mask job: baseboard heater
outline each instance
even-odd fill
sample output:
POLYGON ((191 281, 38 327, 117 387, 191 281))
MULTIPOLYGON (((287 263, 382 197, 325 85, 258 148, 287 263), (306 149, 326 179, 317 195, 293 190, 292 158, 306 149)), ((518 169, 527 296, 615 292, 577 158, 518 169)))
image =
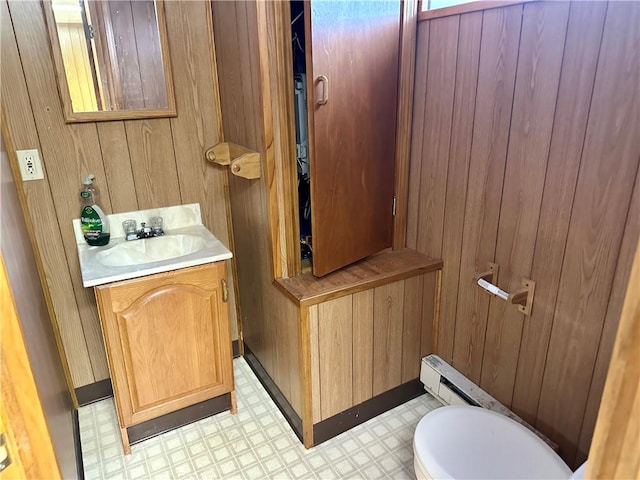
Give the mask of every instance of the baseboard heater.
POLYGON ((450 365, 436 355, 430 355, 423 358, 421 364, 420 380, 424 385, 425 389, 445 405, 473 405, 491 410, 506 416, 518 422, 533 432, 551 447, 554 451, 558 452, 559 447, 547 437, 523 420, 493 397, 472 382, 450 365))

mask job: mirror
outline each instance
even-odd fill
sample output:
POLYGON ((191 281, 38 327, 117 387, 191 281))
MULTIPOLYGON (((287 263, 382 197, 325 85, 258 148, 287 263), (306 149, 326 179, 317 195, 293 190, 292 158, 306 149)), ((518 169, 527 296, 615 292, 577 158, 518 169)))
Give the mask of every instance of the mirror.
POLYGON ((60 91, 67 122, 97 121, 175 116, 176 112, 169 58, 163 2, 154 0, 47 0, 44 5, 60 91))

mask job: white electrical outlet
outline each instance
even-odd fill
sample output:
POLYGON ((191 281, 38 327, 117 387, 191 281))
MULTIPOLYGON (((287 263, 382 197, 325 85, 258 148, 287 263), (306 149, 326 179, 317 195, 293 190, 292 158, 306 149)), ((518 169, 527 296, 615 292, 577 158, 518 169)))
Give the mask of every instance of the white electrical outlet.
POLYGON ((29 150, 18 150, 16 151, 23 182, 24 181, 44 179, 44 174, 38 150, 36 149, 29 150))

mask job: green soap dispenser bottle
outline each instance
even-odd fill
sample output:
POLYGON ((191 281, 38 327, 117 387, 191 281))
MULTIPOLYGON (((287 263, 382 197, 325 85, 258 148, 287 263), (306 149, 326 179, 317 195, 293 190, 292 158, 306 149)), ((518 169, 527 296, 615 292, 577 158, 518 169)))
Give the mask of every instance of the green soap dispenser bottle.
POLYGON ((94 175, 90 174, 83 180, 83 187, 80 194, 82 201, 82 208, 80 217, 82 232, 87 243, 92 246, 103 246, 108 244, 110 239, 110 234, 108 218, 98 204, 98 198, 99 194, 98 190, 93 184, 94 175))

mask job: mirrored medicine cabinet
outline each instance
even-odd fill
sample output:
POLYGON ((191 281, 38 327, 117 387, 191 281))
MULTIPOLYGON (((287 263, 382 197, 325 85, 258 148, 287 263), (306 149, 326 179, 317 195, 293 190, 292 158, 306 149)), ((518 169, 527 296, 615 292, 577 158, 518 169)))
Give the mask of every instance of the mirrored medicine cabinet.
POLYGON ((171 71, 163 2, 159 0, 47 0, 43 2, 59 89, 67 122, 83 122, 176 116, 176 110, 171 71))

